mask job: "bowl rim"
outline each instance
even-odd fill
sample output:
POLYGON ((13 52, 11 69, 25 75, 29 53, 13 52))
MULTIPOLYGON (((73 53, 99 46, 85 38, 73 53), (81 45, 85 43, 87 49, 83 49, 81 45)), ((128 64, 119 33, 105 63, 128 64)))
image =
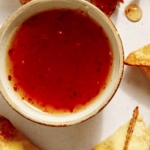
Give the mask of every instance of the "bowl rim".
POLYGON ((124 66, 123 62, 124 58, 124 54, 123 45, 119 34, 115 26, 111 20, 101 11, 96 7, 88 2, 83 0, 73 0, 75 1, 69 0, 34 0, 20 7, 5 21, 0 30, 0 42, 1 44, 1 39, 3 35, 4 30, 7 29, 8 24, 12 22, 13 21, 12 18, 15 17, 25 10, 39 3, 48 2, 55 2, 53 1, 60 2, 64 2, 79 3, 89 7, 93 9, 97 12, 101 14, 101 15, 107 22, 111 28, 115 37, 117 40, 120 52, 120 58, 119 73, 118 77, 119 77, 116 82, 114 89, 112 93, 105 103, 103 103, 101 108, 95 111, 91 114, 85 117, 76 119, 76 120, 64 122, 54 122, 44 121, 38 120, 32 117, 28 114, 26 112, 22 112, 22 110, 15 106, 17 105, 13 104, 15 102, 10 102, 7 94, 3 86, 1 79, 1 73, 0 76, 0 91, 3 97, 9 105, 12 108, 21 115, 29 120, 43 125, 54 126, 67 126, 76 124, 84 121, 94 116, 100 112, 111 100, 115 94, 118 89, 121 82, 124 70, 124 66))

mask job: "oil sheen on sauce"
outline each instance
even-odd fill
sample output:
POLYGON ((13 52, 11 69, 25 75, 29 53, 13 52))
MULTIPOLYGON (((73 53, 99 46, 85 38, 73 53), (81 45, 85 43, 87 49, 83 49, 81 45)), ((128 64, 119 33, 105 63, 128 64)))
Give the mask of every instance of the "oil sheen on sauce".
POLYGON ((108 75, 111 69, 113 57, 110 41, 101 27, 90 18, 85 12, 72 10, 61 9, 59 10, 51 10, 39 13, 25 21, 21 26, 14 36, 8 51, 7 64, 8 62, 8 79, 11 83, 15 91, 26 101, 46 112, 56 113, 67 112, 73 112, 78 111, 93 101, 93 100, 105 87, 107 83, 108 75))

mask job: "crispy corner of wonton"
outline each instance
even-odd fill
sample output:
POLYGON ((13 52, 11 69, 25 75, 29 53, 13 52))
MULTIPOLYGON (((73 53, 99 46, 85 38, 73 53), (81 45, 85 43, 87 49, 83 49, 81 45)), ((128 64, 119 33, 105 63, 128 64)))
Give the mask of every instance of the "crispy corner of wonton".
POLYGON ((124 61, 124 63, 125 65, 134 66, 140 67, 141 69, 149 80, 150 80, 150 44, 148 44, 140 48, 139 49, 132 52, 128 55, 124 61))

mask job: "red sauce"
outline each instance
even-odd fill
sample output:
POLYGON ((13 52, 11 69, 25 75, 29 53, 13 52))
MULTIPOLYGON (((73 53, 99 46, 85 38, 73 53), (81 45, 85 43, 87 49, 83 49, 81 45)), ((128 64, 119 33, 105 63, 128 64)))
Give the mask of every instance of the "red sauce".
POLYGON ((14 90, 20 94, 23 100, 26 100, 32 104, 35 105, 44 111, 54 111, 67 111, 72 112, 79 107, 85 106, 105 88, 112 63, 112 54, 110 41, 108 39, 101 26, 100 26, 87 15, 80 11, 67 10, 63 9, 61 10, 53 10, 40 13, 32 17, 25 21, 17 32, 12 41, 8 54, 9 69, 8 80, 13 83, 14 90))
POLYGON ((109 17, 110 17, 112 13, 113 13, 116 8, 117 4, 117 2, 124 3, 124 0, 90 0, 91 3, 96 6, 102 11, 109 17))
POLYGON ((124 0, 119 0, 120 3, 124 3, 124 0))
POLYGON ((23 5, 31 1, 32 0, 20 0, 20 3, 23 5))
POLYGON ((116 7, 118 0, 90 0, 90 2, 96 6, 108 16, 110 16, 114 11, 116 7))

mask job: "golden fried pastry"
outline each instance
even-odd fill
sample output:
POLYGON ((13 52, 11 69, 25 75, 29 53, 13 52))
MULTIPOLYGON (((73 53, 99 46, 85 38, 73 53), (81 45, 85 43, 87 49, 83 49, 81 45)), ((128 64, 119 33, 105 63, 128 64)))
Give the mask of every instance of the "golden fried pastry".
POLYGON ((128 65, 139 66, 150 66, 150 44, 147 45, 137 50, 130 53, 127 57, 124 62, 126 62, 124 63, 128 65))
POLYGON ((34 146, 26 137, 13 126, 9 120, 2 116, 0 116, 0 150, 40 150, 34 146))
POLYGON ((150 131, 143 120, 143 119, 142 115, 138 114, 138 107, 136 107, 135 111, 134 109, 133 117, 131 120, 122 126, 113 134, 100 143, 95 147, 94 146, 93 150, 150 150, 150 131))
POLYGON ((124 62, 126 65, 137 66, 141 68, 141 69, 149 80, 150 80, 150 44, 146 45, 143 47, 137 50, 130 53, 124 61, 124 62))

